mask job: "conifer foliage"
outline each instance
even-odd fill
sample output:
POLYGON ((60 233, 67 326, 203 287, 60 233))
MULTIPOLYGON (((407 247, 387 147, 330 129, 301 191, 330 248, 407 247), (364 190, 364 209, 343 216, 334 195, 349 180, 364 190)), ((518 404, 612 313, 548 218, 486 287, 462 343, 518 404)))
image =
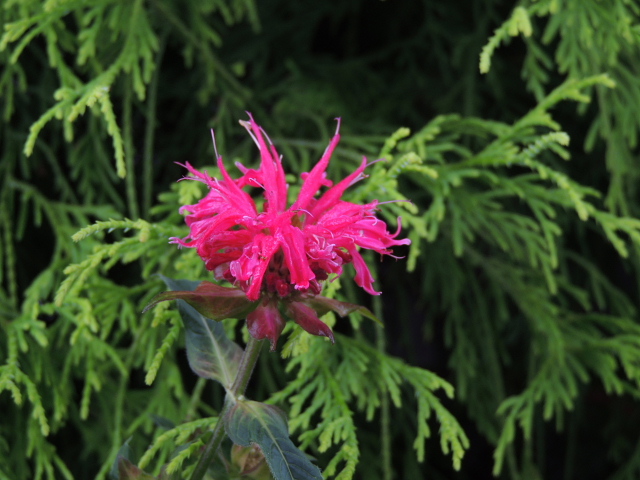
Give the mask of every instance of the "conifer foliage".
MULTIPOLYGON (((5 0, 0 6, 0 111, 0 400, 0 480, 114 478, 189 478, 213 428, 224 421, 229 435, 210 478, 270 478, 268 469, 246 470, 256 445, 277 445, 281 452, 266 453, 270 465, 295 459, 310 476, 341 479, 372 478, 634 479, 640 477, 640 316, 640 222, 638 136, 640 129, 640 1, 632 0, 420 1, 409 10, 402 2, 361 0, 320 2, 205 0, 5 0), (367 155, 367 178, 344 191, 343 200, 364 206, 378 199, 379 215, 390 226, 400 224, 412 244, 396 247, 402 260, 367 258, 381 296, 367 299, 348 277, 324 284, 322 296, 365 306, 344 320, 329 312, 321 318, 335 334, 335 345, 287 322, 275 353, 263 352, 248 391, 225 419, 220 414, 230 379, 184 351, 195 341, 177 307, 165 301, 146 314, 141 312, 164 287, 163 277, 214 281, 193 249, 179 249, 168 240, 189 236, 178 207, 196 204, 206 193, 206 184, 176 181, 183 175, 176 161, 220 179, 208 130, 215 128, 217 147, 231 172, 236 160, 249 169, 258 166, 255 148, 236 122, 252 110, 283 156, 290 206, 303 192, 299 174, 310 171, 334 133, 336 117, 342 117, 341 142, 334 151, 328 175, 335 183, 357 169, 367 155), (249 436, 237 425, 242 415, 256 423, 249 436), (195 363, 210 376, 196 377, 188 368, 195 363), (372 311, 385 327, 363 318, 372 311)), ((218 333, 230 358, 248 338, 244 322, 228 320, 218 323, 192 312, 194 321, 218 333)))

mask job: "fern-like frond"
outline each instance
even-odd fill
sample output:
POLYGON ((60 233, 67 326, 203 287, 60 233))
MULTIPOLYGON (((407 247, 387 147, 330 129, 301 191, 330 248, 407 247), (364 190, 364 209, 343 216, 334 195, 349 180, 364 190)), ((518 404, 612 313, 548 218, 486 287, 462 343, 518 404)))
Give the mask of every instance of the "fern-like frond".
POLYGON ((402 405, 401 385, 408 385, 414 389, 418 402, 417 421, 418 429, 414 444, 420 461, 424 457, 424 439, 431 437, 431 431, 427 423, 434 412, 440 423, 440 438, 443 451, 451 454, 455 468, 459 468, 461 459, 469 445, 468 440, 456 419, 450 414, 433 393, 441 389, 449 396, 454 395, 452 386, 432 372, 408 365, 398 359, 388 356, 365 344, 341 336, 334 346, 328 347, 322 342, 312 342, 308 352, 292 358, 287 367, 289 371, 296 370, 297 377, 281 391, 271 397, 272 402, 288 401, 291 405, 290 418, 290 427, 293 432, 302 431, 300 438, 303 449, 319 441, 318 451, 323 452, 340 445, 338 452, 332 457, 324 471, 324 475, 344 479, 352 478, 360 455, 360 449, 352 419, 355 408, 366 413, 369 420, 380 407, 382 395, 389 395, 394 406, 398 408, 402 405), (309 361, 310 358, 324 358, 325 362, 309 361), (317 423, 313 420, 318 416, 322 419, 317 423), (327 348, 332 349, 323 354, 327 348))

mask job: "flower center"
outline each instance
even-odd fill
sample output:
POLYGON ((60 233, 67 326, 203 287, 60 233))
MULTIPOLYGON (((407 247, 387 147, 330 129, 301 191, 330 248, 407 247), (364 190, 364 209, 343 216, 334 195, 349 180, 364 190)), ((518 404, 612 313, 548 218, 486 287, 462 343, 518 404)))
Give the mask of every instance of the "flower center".
POLYGON ((304 289, 298 288, 291 282, 291 275, 288 267, 286 263, 283 251, 279 250, 272 257, 263 278, 261 291, 265 294, 273 296, 277 295, 281 298, 285 298, 301 294, 309 293, 313 295, 321 294, 322 288, 321 282, 328 278, 327 272, 321 268, 312 268, 315 278, 309 281, 309 287, 304 289))
POLYGON ((303 228, 305 221, 306 217, 306 213, 301 211, 295 213, 291 220, 291 224, 294 226, 299 228, 303 228))
POLYGON ((284 255, 281 249, 273 255, 263 279, 263 290, 271 294, 277 294, 281 297, 288 297, 293 291, 293 286, 290 282, 290 273, 285 263, 284 255))

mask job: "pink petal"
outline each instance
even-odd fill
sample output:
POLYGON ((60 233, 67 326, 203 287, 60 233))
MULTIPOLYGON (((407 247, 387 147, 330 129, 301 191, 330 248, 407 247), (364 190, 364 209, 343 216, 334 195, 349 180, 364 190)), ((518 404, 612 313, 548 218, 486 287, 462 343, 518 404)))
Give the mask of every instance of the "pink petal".
POLYGON ((280 243, 277 239, 270 235, 256 234, 252 243, 246 246, 242 255, 237 261, 231 262, 230 266, 231 272, 237 279, 250 282, 248 289, 246 291, 247 297, 254 302, 260 298, 263 277, 272 257, 280 248, 280 243))
POLYGON ((304 235, 300 229, 287 224, 280 231, 279 236, 284 254, 285 261, 290 273, 291 282, 299 290, 309 288, 309 281, 314 279, 315 275, 310 269, 305 246, 304 235))
POLYGON ((338 121, 336 132, 330 143, 327 147, 321 158, 318 162, 308 174, 302 177, 304 181, 303 185, 296 201, 291 207, 292 210, 304 209, 308 208, 309 202, 323 185, 327 185, 326 175, 325 172, 328 166, 331 157, 340 140, 339 128, 340 126, 340 118, 338 121))
POLYGON ((225 181, 225 192, 230 205, 236 208, 238 212, 246 216, 254 216, 258 214, 253 200, 249 194, 238 187, 233 179, 228 174, 221 157, 219 158, 217 163, 221 173, 225 181))
MULTIPOLYGON (((287 186, 280 158, 275 148, 271 143, 268 147, 264 139, 262 128, 256 123, 251 114, 247 112, 250 120, 248 129, 258 144, 261 156, 261 162, 260 171, 262 175, 262 185, 265 190, 265 197, 270 209, 280 212, 286 210, 287 196, 287 186)), ((242 125, 247 129, 247 124, 242 125)))
POLYGON ((311 215, 315 218, 320 218, 324 213, 326 211, 334 206, 340 199, 345 190, 360 179, 363 172, 367 165, 366 157, 362 162, 358 169, 334 186, 326 192, 324 194, 317 202, 311 210, 311 215))
POLYGON ((352 257, 354 267, 356 271, 355 280, 356 284, 363 288, 368 293, 372 295, 379 295, 381 292, 374 291, 372 284, 375 280, 374 280, 366 263, 355 247, 348 250, 352 257))

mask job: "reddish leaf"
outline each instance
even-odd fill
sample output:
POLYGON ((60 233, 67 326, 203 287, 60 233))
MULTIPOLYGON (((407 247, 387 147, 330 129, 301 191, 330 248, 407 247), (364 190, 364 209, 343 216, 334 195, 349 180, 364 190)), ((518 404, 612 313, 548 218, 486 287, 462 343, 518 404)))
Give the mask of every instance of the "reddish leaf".
POLYGON ((335 343, 333 332, 328 325, 327 325, 319 319, 314 309, 309 306, 299 302, 292 302, 287 304, 286 313, 292 319, 306 331, 314 335, 323 336, 330 338, 331 342, 335 343))
POLYGON ((131 463, 130 461, 123 457, 118 457, 118 480, 155 480, 155 477, 145 472, 136 466, 131 463))
POLYGON ((213 320, 220 321, 229 318, 237 318, 244 319, 258 304, 258 302, 250 302, 242 290, 236 288, 220 286, 211 282, 202 281, 194 291, 169 291, 161 293, 155 297, 149 305, 142 311, 145 312, 161 301, 177 300, 182 299, 198 311, 202 315, 213 320))
POLYGON ((238 469, 240 475, 253 480, 272 480, 273 478, 270 472, 264 455, 258 445, 254 444, 246 447, 238 445, 233 445, 231 452, 231 461, 238 469))
POLYGON ((304 300, 303 303, 315 310, 320 317, 329 311, 332 311, 343 317, 355 312, 375 321, 382 325, 382 323, 370 310, 363 306, 340 301, 318 295, 304 300))

